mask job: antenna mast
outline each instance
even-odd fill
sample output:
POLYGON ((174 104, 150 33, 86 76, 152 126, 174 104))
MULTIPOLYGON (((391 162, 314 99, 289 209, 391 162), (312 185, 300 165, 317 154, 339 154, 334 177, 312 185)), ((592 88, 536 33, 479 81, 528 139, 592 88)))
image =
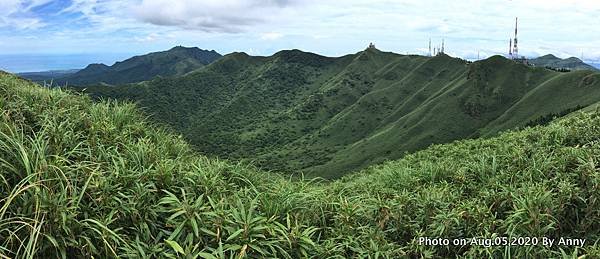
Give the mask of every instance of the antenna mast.
POLYGON ((518 16, 515 20, 515 33, 514 37, 513 52, 514 57, 519 58, 518 49, 518 40, 517 36, 518 28, 518 16))
POLYGON ((429 42, 429 55, 431 58, 432 54, 431 39, 430 37, 429 42))
POLYGON ((509 58, 512 58, 513 57, 512 48, 512 38, 510 38, 509 41, 509 53, 508 51, 509 58))
POLYGON ((445 49, 444 44, 444 39, 442 39, 442 40, 441 54, 444 54, 445 49))

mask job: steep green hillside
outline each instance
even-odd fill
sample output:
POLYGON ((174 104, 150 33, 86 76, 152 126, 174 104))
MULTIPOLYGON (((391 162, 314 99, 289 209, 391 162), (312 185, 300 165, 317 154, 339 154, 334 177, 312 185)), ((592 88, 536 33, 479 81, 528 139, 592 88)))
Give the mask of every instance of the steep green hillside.
POLYGON ((249 159, 266 169, 287 172, 302 172, 318 176, 334 178, 351 171, 390 159, 396 159, 408 152, 422 149, 434 143, 446 143, 454 140, 482 136, 491 136, 500 131, 551 120, 554 115, 562 115, 600 100, 600 75, 589 71, 561 73, 542 68, 533 68, 496 56, 473 64, 443 55, 434 57, 408 56, 369 49, 359 53, 338 58, 329 58, 296 50, 280 52, 270 57, 252 57, 242 53, 234 53, 194 73, 179 78, 159 79, 138 84, 115 87, 102 86, 88 87, 85 91, 95 96, 134 100, 155 118, 172 126, 203 153, 231 159, 249 159))
POLYGON ((581 70, 592 70, 597 71, 598 69, 590 65, 585 63, 581 60, 575 57, 572 57, 564 59, 559 58, 551 54, 543 56, 533 59, 527 61, 535 66, 544 67, 549 67, 555 69, 581 70))
MULTIPOLYGON (((600 237, 600 145, 600 115, 596 113, 575 115, 551 124, 503 134, 497 138, 460 141, 445 145, 439 145, 334 182, 289 181, 279 176, 197 155, 181 139, 145 121, 133 105, 110 102, 92 103, 88 98, 72 95, 59 90, 44 89, 0 72, 0 258, 198 258, 297 258, 301 257, 322 258, 455 258, 584 258, 600 257, 597 241, 600 237), (515 246, 493 245, 433 246, 419 242, 424 238, 489 238, 502 244, 519 237, 537 237, 538 244, 515 246), (560 237, 585 239, 582 247, 558 245, 560 237), (553 247, 541 245, 542 238, 555 240, 553 247)), ((517 244, 526 239, 515 239, 517 244)))
MULTIPOLYGON (((118 62, 111 66, 103 64, 90 64, 85 68, 72 74, 57 78, 44 78, 43 80, 53 79, 57 85, 84 85, 102 83, 114 85, 145 81, 153 78, 157 76, 179 76, 209 64, 222 57, 220 54, 214 51, 203 50, 196 47, 188 48, 179 46, 166 51, 150 53, 145 55, 137 56, 118 62)), ((31 79, 40 80, 39 76, 31 79)))

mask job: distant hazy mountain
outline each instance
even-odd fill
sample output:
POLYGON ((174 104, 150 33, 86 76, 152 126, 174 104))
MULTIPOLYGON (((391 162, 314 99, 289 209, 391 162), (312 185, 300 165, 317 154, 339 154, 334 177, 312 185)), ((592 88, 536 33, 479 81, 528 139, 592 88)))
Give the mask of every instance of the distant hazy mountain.
POLYGON ((213 63, 185 76, 160 79, 117 87, 101 86, 88 87, 87 92, 95 96, 111 97, 136 101, 156 119, 169 124, 181 133, 203 153, 231 159, 249 159, 265 168, 282 172, 304 172, 312 175, 335 178, 354 170, 389 159, 396 159, 409 152, 425 148, 432 144, 480 136, 491 136, 500 131, 522 126, 546 123, 553 118, 600 101, 600 74, 590 71, 556 72, 543 68, 526 66, 498 56, 473 63, 443 55, 434 57, 408 56, 369 49, 358 53, 337 58, 325 57, 297 50, 281 51, 270 57, 255 57, 242 53, 230 54, 213 63))
POLYGON ((70 70, 54 70, 37 72, 33 72, 17 73, 20 77, 28 79, 32 81, 39 82, 48 81, 48 82, 54 79, 61 78, 71 75, 81 70, 79 69, 72 69, 70 70))
MULTIPOLYGON (((165 77, 182 75, 211 63, 216 60, 222 57, 222 55, 214 51, 203 50, 196 47, 188 48, 179 46, 166 51, 150 53, 145 55, 137 56, 133 57, 110 66, 103 64, 90 64, 85 68, 74 73, 58 78, 54 78, 57 84, 80 85, 85 85, 102 83, 114 85, 115 84, 124 84, 149 80, 157 76, 163 76, 165 77)), ((46 80, 51 79, 37 76, 34 81, 46 80)), ((23 76, 26 78, 32 79, 31 77, 23 76)))
POLYGON ((599 70, 595 67, 585 63, 581 60, 575 57, 572 57, 564 59, 559 58, 551 54, 550 54, 529 60, 530 63, 540 67, 550 67, 556 69, 582 70, 599 70))

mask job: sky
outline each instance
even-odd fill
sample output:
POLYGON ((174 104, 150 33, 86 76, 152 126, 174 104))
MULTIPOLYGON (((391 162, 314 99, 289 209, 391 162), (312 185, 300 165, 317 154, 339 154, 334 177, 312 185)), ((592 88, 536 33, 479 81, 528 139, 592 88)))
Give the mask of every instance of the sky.
POLYGON ((299 49, 328 56, 339 56, 363 50, 372 41, 379 49, 404 54, 427 54, 429 38, 435 46, 444 39, 448 55, 469 59, 507 53, 509 40, 514 34, 515 17, 519 17, 519 48, 521 54, 530 57, 551 53, 563 58, 575 56, 591 63, 600 63, 600 0, 346 0, 342 1, 324 0, 62 0, 0 0, 0 69, 16 72, 58 69, 80 68, 89 63, 105 63, 109 65, 130 56, 169 49, 178 45, 214 50, 222 54, 240 51, 253 55, 270 55, 282 49, 299 49))

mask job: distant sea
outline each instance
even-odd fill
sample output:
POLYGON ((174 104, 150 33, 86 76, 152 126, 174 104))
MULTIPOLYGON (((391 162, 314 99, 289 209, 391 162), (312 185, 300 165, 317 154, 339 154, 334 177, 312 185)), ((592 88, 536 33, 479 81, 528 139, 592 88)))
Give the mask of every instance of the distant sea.
POLYGON ((134 55, 121 53, 120 54, 112 53, 108 54, 70 54, 66 55, 62 54, 10 54, 6 55, 0 54, 0 69, 11 73, 34 72, 56 70, 81 69, 92 63, 103 63, 109 65, 111 65, 118 61, 124 60, 134 55))
POLYGON ((599 69, 600 69, 600 63, 588 63, 591 65, 599 69))

